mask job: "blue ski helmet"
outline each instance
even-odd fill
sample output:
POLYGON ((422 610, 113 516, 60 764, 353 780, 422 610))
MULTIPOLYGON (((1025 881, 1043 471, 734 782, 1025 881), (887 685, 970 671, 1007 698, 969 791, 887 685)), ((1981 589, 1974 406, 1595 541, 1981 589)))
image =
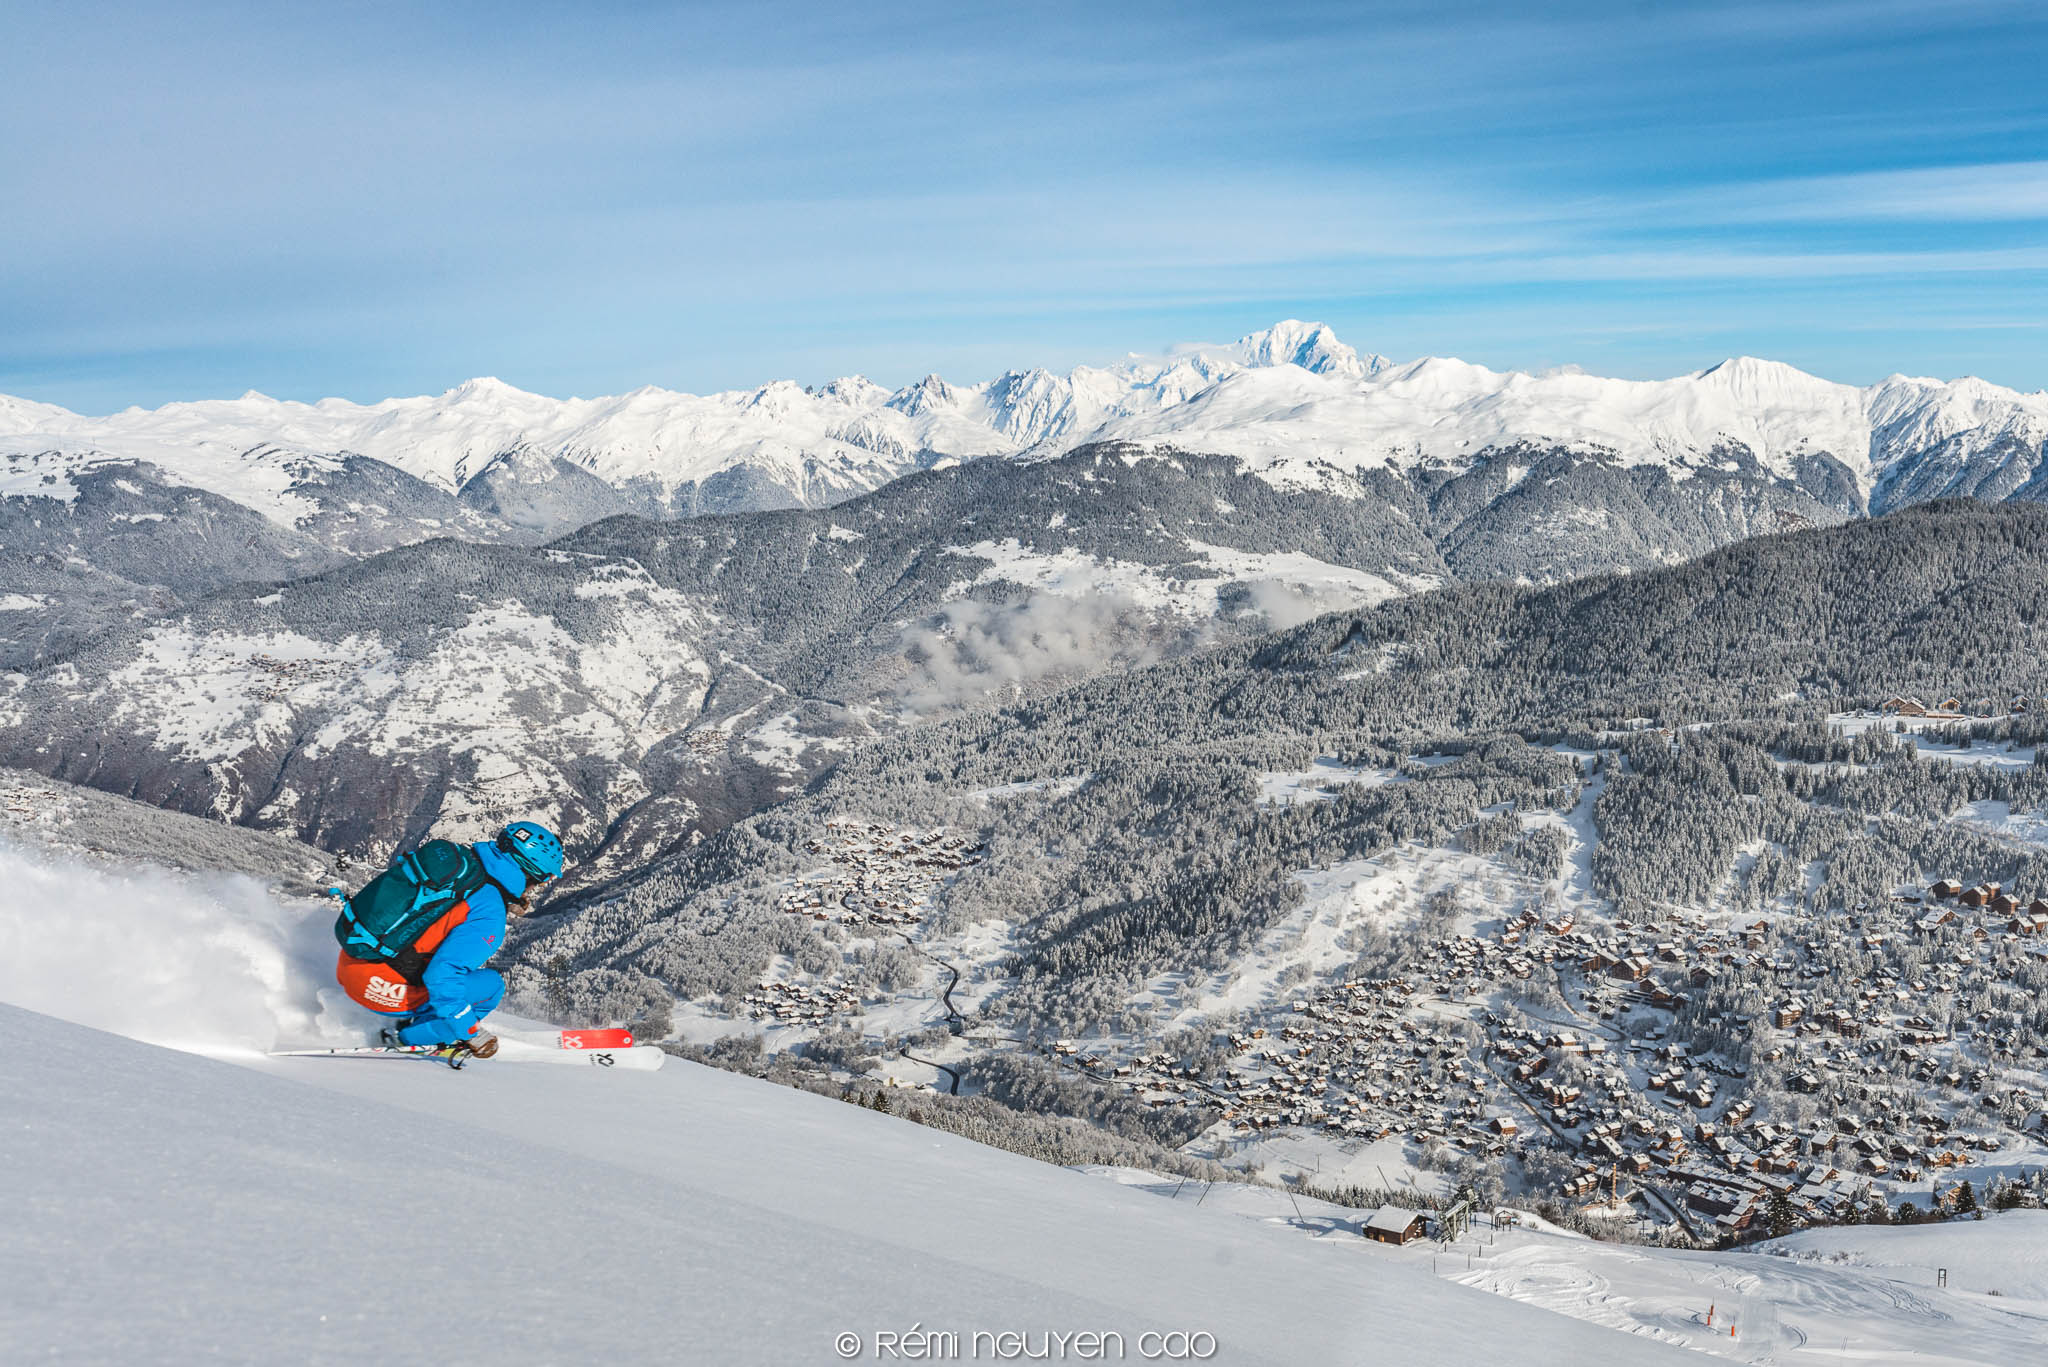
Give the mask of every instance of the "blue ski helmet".
POLYGON ((565 862, 560 840, 545 827, 531 821, 518 821, 507 826, 496 840, 497 847, 508 855, 533 879, 546 880, 559 876, 565 862))

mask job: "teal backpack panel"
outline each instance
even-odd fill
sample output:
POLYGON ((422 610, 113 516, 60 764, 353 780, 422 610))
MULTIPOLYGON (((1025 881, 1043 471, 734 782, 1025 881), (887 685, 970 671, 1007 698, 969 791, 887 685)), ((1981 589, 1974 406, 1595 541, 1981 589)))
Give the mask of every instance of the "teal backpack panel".
POLYGON ((333 930, 342 950, 356 959, 389 962, 403 954, 448 908, 491 882, 473 849, 437 838, 394 860, 390 867, 344 903, 333 930))

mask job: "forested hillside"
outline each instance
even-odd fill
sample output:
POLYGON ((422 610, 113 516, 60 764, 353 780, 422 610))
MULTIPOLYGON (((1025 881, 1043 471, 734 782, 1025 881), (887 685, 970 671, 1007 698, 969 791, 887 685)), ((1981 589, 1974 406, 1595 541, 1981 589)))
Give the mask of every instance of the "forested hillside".
MULTIPOLYGON (((1011 709, 923 729, 857 751, 807 800, 764 820, 761 831, 788 829, 804 812, 855 809, 936 814, 947 797, 975 789, 1093 774, 1096 778, 1062 806, 1092 812, 1119 766, 1249 773, 1306 762, 1315 753, 1400 755, 1416 746, 1512 732, 1535 740, 1642 723, 1674 725, 1752 716, 1807 717, 1901 693, 2006 697, 2043 691, 2041 588, 2048 510, 1948 503, 1868 522, 1752 540, 1666 571, 1583 580, 1545 589, 1466 585, 1320 619, 1287 633, 1093 682, 1011 709)), ((725 848, 723 841, 641 880, 667 889, 703 881, 725 848)), ((1213 774, 1159 795, 1160 809, 1199 812, 1189 794, 1222 794, 1226 782, 1213 774)), ((758 859, 752 828, 732 837, 749 852, 732 858, 736 869, 758 859)), ((648 900, 671 905, 668 890, 648 900)))
MULTIPOLYGON (((0 633, 23 672, 0 683, 0 758, 71 781, 373 855, 449 822, 479 825, 533 809, 567 827, 585 877, 608 877, 792 795, 863 742, 955 713, 1045 696, 1086 680, 1450 582, 1461 567, 1533 576, 1652 565, 1790 517, 1834 515, 1802 494, 1744 476, 1632 469, 1560 456, 1520 484, 1484 460, 1459 479, 1419 483, 1374 470, 1308 487, 1280 487, 1222 458, 1104 446, 1029 465, 989 461, 922 473, 835 508, 666 521, 613 517, 542 548, 432 540, 296 578, 335 560, 319 541, 254 517, 255 530, 192 522, 237 506, 161 488, 133 467, 83 476, 71 503, 15 499, 24 592, 0 597, 0 633), (178 557, 150 556, 142 536, 171 516, 190 532, 178 557), (1625 535, 1590 535, 1581 514, 1602 498, 1625 535)), ((393 507, 457 518, 458 510, 367 488, 361 462, 343 461, 320 477, 349 483, 362 536, 387 535, 393 507)))
MULTIPOLYGON (((650 1019, 676 997, 704 1025, 766 1015, 756 983, 838 984, 869 1002, 869 1016, 770 1014, 770 1036, 822 1059, 939 1047, 907 1032, 961 1007, 942 1057, 979 1078, 977 1059, 1072 1036, 1099 1037, 1144 1078, 1154 1056, 1203 1070, 1208 1094, 1165 1087, 1149 1131, 1176 1142, 1231 1112, 1216 1067, 1245 1048, 1246 1030, 1311 993, 1501 975, 1490 1021, 1517 1002, 1698 1045, 1785 1114, 1812 1114, 1749 1028, 1776 994, 1926 978, 1917 1007, 1931 1020, 1976 1015, 1971 1059, 2026 1057, 2012 1044, 2048 1027, 2026 996, 2048 986, 2048 962, 1956 921, 1917 930, 1896 894, 1947 879, 2048 891, 2048 851, 2019 819, 2048 807, 2040 766, 2046 509, 1946 504, 1872 521, 1752 540, 1671 569, 1543 587, 1454 586, 878 741, 854 752, 809 793, 533 922, 518 947, 520 989, 566 1015, 650 1019), (954 831, 984 853, 925 890, 890 873, 901 832, 954 831), (1869 719, 1893 695, 1964 699, 1996 719, 1939 723, 1899 735, 1869 719), (1625 1002, 1576 976, 1580 960, 1621 962, 1648 955, 1625 1002), (1525 960, 1514 946, 1539 919, 1555 927, 1556 949, 1525 960), (1764 913, 1773 930, 1717 948, 1743 914, 1764 913), (958 991, 937 1000, 947 963, 963 971, 958 991), (851 829, 870 852, 837 855, 851 829), (1478 945, 1505 934, 1510 961, 1478 945)), ((1846 1104, 1876 1104, 1853 1087, 1906 1086, 1918 1065, 1885 1052, 1868 1082, 1811 1083, 1846 1104)), ((1445 1039, 1431 1069, 1489 1047, 1477 1028, 1445 1039)), ((1415 1119, 1415 1143, 1437 1133, 1479 1165, 1489 1148, 1415 1119)), ((1060 1105, 1086 1115, 1107 1104, 1067 1098, 1060 1105)))

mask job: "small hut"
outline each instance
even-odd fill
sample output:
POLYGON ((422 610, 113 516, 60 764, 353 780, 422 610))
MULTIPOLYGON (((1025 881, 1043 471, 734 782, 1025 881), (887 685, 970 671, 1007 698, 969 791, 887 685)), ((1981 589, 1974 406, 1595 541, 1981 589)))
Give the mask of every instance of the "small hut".
POLYGON ((1400 1207, 1388 1205, 1380 1207, 1366 1223, 1363 1230, 1365 1238, 1388 1244, 1402 1245, 1423 1237, 1426 1229, 1426 1218, 1421 1213, 1400 1207))

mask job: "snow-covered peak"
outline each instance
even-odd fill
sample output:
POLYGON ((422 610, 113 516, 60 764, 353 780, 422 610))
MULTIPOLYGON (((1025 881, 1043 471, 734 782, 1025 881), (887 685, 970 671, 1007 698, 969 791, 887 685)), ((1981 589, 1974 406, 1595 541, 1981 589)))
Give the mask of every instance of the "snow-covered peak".
POLYGON ((67 419, 72 419, 76 416, 57 406, 0 394, 0 436, 5 436, 47 430, 67 419))
POLYGON ((1339 340, 1327 324, 1289 319, 1241 338, 1232 349, 1234 356, 1247 366, 1260 367, 1294 365, 1315 373, 1363 379, 1388 366, 1386 358, 1373 354, 1363 355, 1339 340))
POLYGON ((494 377, 485 376, 470 379, 448 391, 444 397, 452 403, 467 404, 507 404, 540 397, 519 389, 494 377))
POLYGON ((1824 391, 1848 388, 1819 378, 1786 363, 1746 356, 1727 359, 1696 374, 1702 386, 1760 403, 1779 402, 1789 396, 1808 396, 1824 391))
MULTIPOLYGON (((1484 452, 1528 444, 1563 447, 1631 464, 1660 464, 1681 477, 1708 468, 1726 468, 1738 448, 1779 478, 1798 479, 1807 459, 1824 455, 1842 462, 1865 493, 1888 478, 1887 472, 1939 442, 1957 440, 1974 450, 2017 437, 2038 447, 2048 418, 2048 402, 1972 379, 1948 383, 1894 378, 1866 389, 1825 380, 1780 362, 1742 356, 1670 380, 1636 381, 1598 377, 1569 366, 1537 374, 1495 371, 1454 358, 1430 357, 1397 366, 1381 364, 1364 377, 1285 364, 1239 371, 1156 413, 1119 415, 1090 435, 1142 443, 1150 440, 1238 457, 1284 482, 1296 482, 1322 466, 1350 469, 1423 463, 1460 469, 1484 452)), ((1282 326, 1243 353, 1264 358, 1286 343, 1311 337, 1310 325, 1282 326)))
POLYGON ((928 374, 920 381, 894 393, 887 401, 887 406, 913 417, 923 416, 938 407, 952 407, 959 401, 956 391, 936 374, 928 374))
POLYGON ((1315 471, 1418 464, 1461 468, 1489 451, 1524 445, 1557 446, 1684 474, 1729 466, 1740 448, 1767 473, 1790 480, 1822 454, 1843 464, 1861 489, 1984 489, 1967 477, 1983 459, 2001 462, 2003 489, 2025 485, 2048 437, 2048 393, 2022 394, 1972 378, 1948 382, 1894 375, 1866 389, 1825 380, 1783 363, 1743 356, 1664 381, 1616 380, 1565 366, 1538 374, 1494 370, 1454 358, 1428 357, 1398 365, 1343 344, 1326 324, 1288 319, 1225 346, 1059 371, 1018 368, 976 385, 953 384, 935 374, 893 392, 858 375, 810 389, 788 380, 703 396, 648 386, 620 396, 556 400, 483 376, 434 396, 305 404, 250 394, 91 418, 30 400, 0 397, 0 453, 67 452, 66 459, 139 459, 285 519, 298 507, 277 470, 246 469, 256 450, 366 454, 451 491, 517 452, 536 470, 565 459, 612 483, 676 492, 737 468, 784 500, 816 505, 868 490, 924 465, 994 456, 1040 458, 1107 439, 1235 455, 1286 484, 1315 471), (1935 449, 1956 478, 1906 479, 1901 471, 1935 449))
POLYGON ((1471 397, 1506 387, 1510 382, 1527 382, 1533 378, 1518 372, 1503 374, 1451 357, 1427 357, 1399 367, 1385 369, 1379 374, 1380 388, 1420 399, 1426 398, 1438 401, 1462 402, 1471 397))
POLYGON ((819 397, 835 400, 853 408, 865 409, 877 407, 887 403, 891 395, 890 391, 863 376, 857 375, 837 378, 818 388, 816 392, 819 397))

